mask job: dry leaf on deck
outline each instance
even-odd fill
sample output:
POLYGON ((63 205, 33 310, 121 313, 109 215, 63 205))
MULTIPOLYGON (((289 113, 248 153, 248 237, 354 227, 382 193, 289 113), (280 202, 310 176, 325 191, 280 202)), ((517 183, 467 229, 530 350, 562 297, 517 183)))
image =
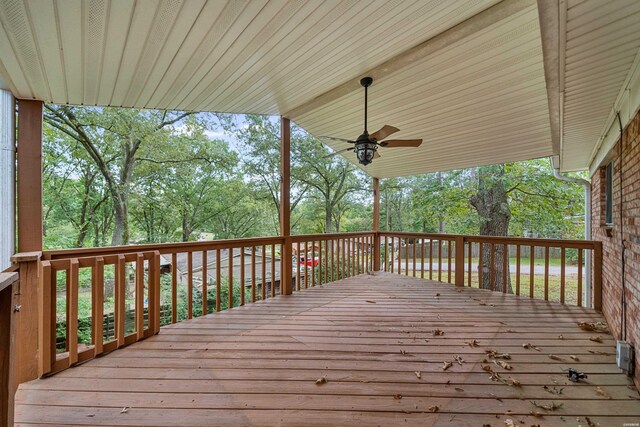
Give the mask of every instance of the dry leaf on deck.
POLYGON ((367 300, 365 301, 368 303, 370 303, 375 304, 376 302, 375 301, 367 300))
POLYGON ((564 360, 562 358, 558 356, 553 354, 549 354, 548 357, 553 360, 560 361, 564 360))
POLYGON ((438 297, 440 296, 440 293, 436 293, 435 296, 438 297))
POLYGON ((585 417, 585 421, 586 421, 589 427, 596 427, 596 425, 589 417, 585 417))
POLYGON ((479 305, 484 306, 488 305, 487 304, 486 302, 480 302, 479 305))
POLYGON ((605 391, 600 387, 596 387, 596 390, 595 390, 597 394, 602 396, 607 399, 612 399, 612 397, 605 391))
POLYGON ((490 365, 481 365, 482 369, 487 372, 493 372, 493 371, 490 365))
POLYGON ((594 342, 601 343, 603 342, 601 336, 591 336, 589 339, 589 340, 594 342))
POLYGON ((551 388, 545 385, 543 388, 544 389, 549 393, 558 395, 562 394, 563 388, 558 388, 554 386, 555 387, 551 388))
POLYGON ((394 394, 393 397, 394 399, 398 400, 402 399, 402 395, 400 394, 394 394))
POLYGON ((501 367, 506 370, 512 370, 512 367, 508 363, 504 361, 500 361, 494 360, 493 363, 501 367))
POLYGON ((130 408, 131 407, 123 407, 123 409, 119 412, 122 414, 127 413, 130 408))
POLYGON ((611 353, 603 352, 605 351, 591 350, 587 350, 589 353, 599 355, 612 355, 611 353))
POLYGON ((609 334, 610 332, 607 323, 598 321, 600 322, 592 322, 594 323, 586 322, 579 322, 578 325, 581 329, 585 331, 596 332, 606 333, 609 334))
POLYGON ((504 426, 511 427, 515 427, 515 423, 510 419, 506 419, 504 423, 506 425, 504 426))
POLYGON ((439 329, 435 329, 434 331, 433 329, 433 336, 440 336, 444 335, 444 331, 443 331, 439 329))
POLYGON ((328 382, 325 375, 322 377, 317 379, 315 382, 316 385, 320 385, 324 384, 328 382))
POLYGON ((444 362, 443 363, 443 371, 445 371, 450 368, 453 364, 454 363, 446 361, 444 362))
POLYGON ((428 411, 434 413, 439 411, 439 406, 436 405, 429 407, 428 411))
POLYGON ((455 387, 454 389, 459 392, 464 392, 464 389, 463 389, 459 387, 455 387))
POLYGON ((507 384, 510 386, 516 387, 520 387, 521 386, 521 382, 518 380, 510 376, 509 376, 507 384))
POLYGON ((523 344, 523 348, 528 349, 532 349, 537 351, 541 351, 541 349, 540 348, 535 346, 530 343, 525 343, 527 344, 523 344))
POLYGON ((563 407, 563 403, 559 403, 553 402, 546 404, 539 403, 535 401, 530 401, 533 405, 539 408, 543 409, 547 411, 554 411, 563 407))
POLYGON ((558 339, 563 340, 564 338, 562 334, 560 334, 559 336, 558 334, 558 339))
POLYGON ((464 359, 463 359, 458 355, 456 355, 453 357, 456 362, 460 365, 462 365, 464 363, 464 359))
POLYGON ((512 329, 507 329, 506 332, 511 333, 515 333, 516 331, 512 329))
POLYGON ((578 357, 574 355, 570 355, 569 357, 573 360, 575 361, 579 361, 579 358, 578 357))
POLYGON ((407 354, 405 350, 401 349, 400 352, 402 355, 406 355, 407 354))
POLYGON ((420 371, 416 371, 414 372, 417 378, 420 379, 421 379, 421 373, 420 371))
POLYGON ((479 345, 479 341, 478 341, 475 339, 474 339, 470 341, 465 341, 465 342, 468 346, 474 348, 472 347, 477 347, 479 345))
POLYGON ((543 414, 537 411, 531 411, 530 414, 531 415, 535 417, 539 417, 538 418, 545 416, 543 414))

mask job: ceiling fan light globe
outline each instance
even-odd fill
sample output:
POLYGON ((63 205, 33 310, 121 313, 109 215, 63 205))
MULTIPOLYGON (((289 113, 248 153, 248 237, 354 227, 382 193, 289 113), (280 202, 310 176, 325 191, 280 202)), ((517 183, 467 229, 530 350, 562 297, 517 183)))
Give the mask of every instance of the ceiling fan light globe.
POLYGON ((359 163, 365 166, 371 163, 374 157, 375 153, 377 149, 377 144, 371 143, 363 143, 356 146, 356 155, 358 159, 359 163))

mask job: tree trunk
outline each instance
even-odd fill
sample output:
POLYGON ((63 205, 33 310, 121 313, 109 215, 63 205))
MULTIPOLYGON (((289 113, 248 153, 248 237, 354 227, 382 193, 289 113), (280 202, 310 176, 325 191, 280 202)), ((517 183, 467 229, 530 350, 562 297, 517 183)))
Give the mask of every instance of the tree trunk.
MULTIPOLYGON (((472 197, 470 201, 480 216, 480 235, 493 236, 507 236, 511 214, 504 184, 505 172, 504 165, 495 165, 478 168, 478 193, 472 197)), ((502 245, 483 244, 483 255, 479 266, 482 276, 482 288, 502 291, 506 285, 507 292, 512 293, 509 269, 509 264, 507 260, 507 284, 504 283, 504 256, 508 257, 508 250, 506 254, 502 245), (493 282, 491 278, 491 251, 494 255, 493 270, 493 282)))

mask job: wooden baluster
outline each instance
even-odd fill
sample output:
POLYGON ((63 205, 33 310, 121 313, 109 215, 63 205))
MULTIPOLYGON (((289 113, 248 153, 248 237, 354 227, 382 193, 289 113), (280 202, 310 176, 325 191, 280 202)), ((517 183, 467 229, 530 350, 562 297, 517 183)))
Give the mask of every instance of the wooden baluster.
MULTIPOLYGON (((240 302, 240 306, 245 306, 245 247, 241 245, 240 250, 240 302)), ((281 255, 283 252, 281 249, 281 255)), ((281 277, 282 279, 282 272, 281 277)))
POLYGON ((549 247, 547 246, 545 247, 545 251, 544 282, 544 299, 548 301, 549 289, 549 247))
POLYGON ((125 288, 126 274, 125 256, 119 253, 115 271, 115 316, 117 344, 118 347, 122 347, 125 343, 125 304, 126 292, 125 288))
POLYGON ((261 299, 264 300, 266 299, 266 245, 262 245, 262 259, 261 272, 262 276, 261 287, 261 299))
POLYGON ((334 250, 335 239, 330 239, 328 242, 330 245, 329 249, 331 254, 330 257, 330 264, 331 262, 330 269, 330 280, 332 283, 335 279, 334 272, 335 274, 335 270, 334 255, 335 257, 334 250))
POLYGON ((429 280, 432 280, 433 278, 433 273, 432 269, 433 263, 433 241, 430 237, 429 242, 429 280))
MULTIPOLYGON (((310 259, 311 265, 311 276, 310 281, 311 287, 315 287, 315 241, 311 241, 311 261, 310 259)), ((309 262, 309 260, 306 261, 309 262)))
POLYGON ((495 263, 495 247, 493 243, 490 243, 490 261, 489 265, 490 271, 490 289, 495 292, 495 267, 494 269, 495 263))
POLYGON ((171 297, 172 309, 172 323, 177 323, 178 320, 177 315, 177 254, 173 252, 172 257, 171 269, 172 277, 171 297))
MULTIPOLYGON (((421 250, 420 265, 421 270, 420 275, 421 278, 424 279, 424 272, 425 252, 425 247, 424 238, 421 238, 421 247, 420 245, 421 250)), ((414 268, 415 270, 415 265, 414 268)))
POLYGON ((479 289, 483 289, 483 277, 484 267, 483 260, 484 244, 481 240, 479 243, 479 255, 478 276, 478 287, 479 289))
POLYGON ((351 275, 353 276, 357 274, 357 259, 356 257, 357 253, 356 242, 355 238, 351 238, 350 241, 351 254, 350 258, 351 266, 351 275))
POLYGON ((447 249, 448 273, 448 283, 452 283, 452 259, 451 240, 446 240, 447 249))
POLYGON ((380 253, 384 252, 384 271, 387 272, 389 271, 389 246, 386 234, 384 237, 383 235, 384 243, 384 251, 380 251, 382 252, 380 253))
POLYGON ((150 320, 150 329, 155 334, 159 333, 161 321, 161 293, 160 270, 160 252, 157 250, 153 252, 153 256, 149 261, 149 267, 150 271, 149 278, 149 302, 151 315, 150 319, 153 319, 153 322, 150 320))
POLYGON ((560 302, 564 304, 565 302, 565 249, 563 246, 561 249, 561 273, 560 294, 560 302))
POLYGON ((208 294, 207 296, 208 290, 208 273, 207 269, 208 259, 208 250, 204 250, 202 253, 202 261, 201 278, 202 312, 202 316, 208 314, 207 300, 208 294))
POLYGON ((535 248, 534 246, 530 246, 530 284, 529 282, 530 288, 529 292, 530 294, 530 298, 534 298, 534 294, 535 268, 534 260, 535 258, 535 248))
POLYGON ((414 237, 413 240, 412 248, 413 258, 413 271, 412 276, 415 277, 416 277, 416 264, 417 260, 416 249, 416 237, 414 237))
MULTIPOLYGON (((252 246, 251 249, 251 286, 252 302, 253 304, 256 300, 256 265, 255 246, 252 246)), ((296 282, 299 283, 299 280, 296 282)))
POLYGON ((92 325, 92 342, 94 346, 95 355, 101 354, 103 352, 104 330, 103 326, 104 304, 104 261, 103 257, 95 257, 92 269, 92 325))
POLYGON ((221 250, 216 248, 216 279, 215 277, 216 285, 216 312, 219 312, 221 309, 221 250))
POLYGON ((401 259, 402 241, 400 237, 398 239, 398 245, 397 264, 397 270, 398 274, 402 274, 401 263, 401 259))
POLYGON ((473 273, 473 268, 471 264, 471 263, 473 259, 473 242, 469 242, 468 247, 469 245, 469 259, 467 265, 467 275, 468 273, 467 280, 467 286, 471 287, 471 276, 473 273))
POLYGON ((233 274, 234 260, 233 262, 234 254, 234 248, 230 247, 228 250, 229 255, 228 256, 228 284, 227 282, 228 288, 228 309, 233 308, 233 274))
POLYGON ((503 244, 503 280, 502 293, 506 293, 508 289, 508 281, 509 259, 509 251, 507 243, 503 244))
POLYGON ((77 364, 78 358, 78 307, 79 275, 79 264, 77 259, 71 259, 69 267, 67 271, 67 342, 69 357, 69 365, 77 364))
POLYGON ((308 256, 308 243, 309 242, 305 241, 303 246, 304 248, 304 253, 303 257, 300 258, 305 260, 304 261, 303 270, 304 272, 304 288, 307 289, 309 280, 308 273, 308 261, 309 263, 308 256))
POLYGON ((51 372, 52 366, 56 359, 56 285, 56 272, 51 266, 50 261, 41 261, 42 272, 41 282, 43 301, 43 325, 42 334, 40 338, 40 345, 41 347, 39 365, 39 375, 41 376, 47 373, 51 372))
POLYGON ((405 275, 408 276, 409 276, 409 238, 405 239, 405 275))
POLYGON ((192 319, 193 315, 193 253, 189 251, 187 254, 187 319, 192 319))
POLYGON ((583 299, 582 292, 582 274, 583 274, 582 270, 583 256, 582 249, 577 249, 578 253, 578 276, 577 281, 578 279, 577 286, 577 305, 581 307, 582 305, 582 297, 583 299))
MULTIPOLYGON (((319 240, 319 247, 318 256, 319 260, 318 267, 318 284, 321 285, 326 282, 326 260, 324 266, 323 263, 322 253, 323 251, 323 240, 319 240)), ((326 249, 326 244, 325 247, 326 249)))
POLYGON ((442 239, 441 239, 439 240, 438 241, 438 281, 442 282, 442 239))
POLYGON ((300 262, 301 256, 300 249, 301 247, 300 242, 297 242, 297 259, 296 263, 297 267, 296 278, 296 290, 300 291, 300 281, 301 267, 300 262))
POLYGON ((395 272, 395 265, 394 261, 395 249, 395 238, 392 236, 390 236, 391 241, 390 250, 390 272, 393 273, 395 272))
POLYGON ((347 278, 346 273, 347 273, 346 266, 346 253, 347 255, 346 248, 346 239, 341 239, 342 243, 342 270, 341 279, 347 278))
MULTIPOLYGON (((135 276, 135 323, 137 340, 141 340, 144 335, 144 258, 142 253, 137 253, 136 256, 135 269, 136 267, 135 276)), ((148 313, 150 310, 150 302, 149 300, 148 313)))
POLYGON ((516 295, 520 295, 520 285, 521 255, 521 245, 517 243, 516 248, 516 295))
POLYGON ((273 297, 276 295, 275 274, 275 244, 272 243, 271 248, 271 297, 273 297))

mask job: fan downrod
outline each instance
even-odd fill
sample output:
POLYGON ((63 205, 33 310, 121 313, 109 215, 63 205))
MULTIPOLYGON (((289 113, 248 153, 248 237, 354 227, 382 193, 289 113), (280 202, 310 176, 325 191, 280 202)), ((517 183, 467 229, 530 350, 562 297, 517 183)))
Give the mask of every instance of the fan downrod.
POLYGON ((371 77, 365 77, 360 80, 360 84, 364 87, 366 88, 370 86, 372 84, 373 80, 373 78, 371 77))

